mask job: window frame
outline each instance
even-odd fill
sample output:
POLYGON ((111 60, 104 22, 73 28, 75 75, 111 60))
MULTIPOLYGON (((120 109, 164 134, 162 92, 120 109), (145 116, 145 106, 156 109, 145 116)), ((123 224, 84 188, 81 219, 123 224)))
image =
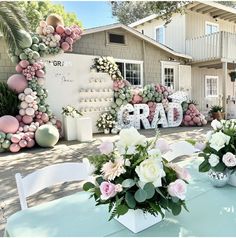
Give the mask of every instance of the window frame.
POLYGON ((165 35, 166 35, 165 26, 163 25, 158 25, 160 26, 156 26, 154 29, 154 38, 157 43, 161 44, 165 44, 166 39, 164 38, 166 38, 165 35), (157 40, 157 29, 161 29, 159 28, 163 28, 163 43, 161 43, 158 41, 157 40))
POLYGON ((165 68, 173 68, 174 70, 174 81, 173 90, 175 91, 177 90, 176 86, 177 88, 177 80, 179 80, 179 76, 178 74, 180 62, 163 61, 161 61, 161 84, 165 86, 165 76, 164 78, 165 74, 165 68))
POLYGON ((206 21, 205 22, 205 35, 212 34, 219 32, 219 24, 214 22, 206 21), (216 26, 218 30, 217 32, 211 33, 207 33, 207 25, 209 25, 216 26))
POLYGON ((205 75, 205 97, 208 98, 215 98, 219 97, 219 76, 215 75, 205 75), (212 95, 207 95, 207 80, 211 78, 216 79, 217 86, 216 84, 217 90, 216 89, 217 93, 218 94, 212 95))
POLYGON ((120 32, 119 34, 119 32, 111 31, 106 31, 106 45, 118 46, 122 47, 127 46, 128 42, 127 44, 127 36, 124 32, 120 32), (110 34, 121 35, 125 36, 124 37, 124 42, 126 43, 116 43, 110 42, 110 38, 109 36, 110 34))
POLYGON ((133 85, 131 84, 132 87, 143 87, 143 61, 132 60, 122 59, 115 59, 117 58, 113 59, 116 61, 114 62, 123 63, 125 64, 124 67, 124 78, 126 81, 126 64, 138 64, 140 65, 140 84, 138 85, 133 85))

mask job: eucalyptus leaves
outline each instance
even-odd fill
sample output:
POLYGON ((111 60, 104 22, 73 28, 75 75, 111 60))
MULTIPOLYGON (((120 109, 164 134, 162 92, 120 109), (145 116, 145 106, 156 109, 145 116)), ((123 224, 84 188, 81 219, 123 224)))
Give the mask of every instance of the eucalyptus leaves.
POLYGON ((133 128, 120 130, 120 139, 115 143, 107 141, 103 142, 99 147, 101 154, 88 158, 94 170, 94 183, 88 182, 84 184, 84 190, 92 193, 97 205, 108 204, 111 214, 110 219, 116 216, 118 217, 127 213, 129 209, 140 209, 144 212, 147 212, 155 216, 160 214, 164 217, 163 210, 171 210, 174 215, 178 215, 181 211, 182 207, 186 208, 185 201, 186 190, 189 177, 190 177, 187 171, 175 164, 171 164, 162 159, 161 152, 168 152, 168 144, 163 140, 157 138, 154 140, 149 141, 143 136, 139 134, 137 130, 133 128))

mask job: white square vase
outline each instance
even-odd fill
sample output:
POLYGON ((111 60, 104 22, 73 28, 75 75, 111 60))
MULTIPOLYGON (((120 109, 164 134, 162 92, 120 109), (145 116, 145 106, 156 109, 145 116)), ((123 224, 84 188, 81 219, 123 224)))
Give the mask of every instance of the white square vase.
MULTIPOLYGON (((135 210, 131 209, 129 209, 129 210, 126 214, 119 217, 120 218, 114 218, 118 221, 123 225, 133 232, 133 233, 137 233, 146 229, 158 223, 163 220, 161 215, 155 216, 154 216, 149 213, 145 213, 140 209, 135 210)), ((164 214, 165 214, 165 210, 162 210, 164 214)))
POLYGON ((77 138, 76 121, 77 123, 76 118, 70 117, 72 116, 67 116, 63 115, 63 122, 64 134, 65 140, 69 141, 74 140, 78 139, 77 138))
POLYGON ((93 134, 92 127, 92 119, 88 117, 78 117, 77 120, 77 136, 77 140, 81 142, 87 142, 92 140, 93 138, 92 132, 93 134))

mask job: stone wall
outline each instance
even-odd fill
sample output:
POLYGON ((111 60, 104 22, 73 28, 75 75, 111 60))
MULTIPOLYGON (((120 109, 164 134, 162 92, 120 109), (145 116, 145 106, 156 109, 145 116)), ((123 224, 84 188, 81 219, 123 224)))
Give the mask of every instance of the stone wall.
POLYGON ((7 47, 5 43, 3 38, 0 35, 0 81, 7 81, 8 77, 15 73, 16 73, 15 68, 15 66, 11 61, 7 53, 7 47))

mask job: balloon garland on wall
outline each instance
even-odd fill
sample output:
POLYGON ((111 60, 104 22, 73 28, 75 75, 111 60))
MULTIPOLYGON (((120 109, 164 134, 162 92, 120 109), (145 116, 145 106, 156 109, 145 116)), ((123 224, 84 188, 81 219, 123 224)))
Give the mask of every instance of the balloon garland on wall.
MULTIPOLYGON (((167 116, 169 109, 169 103, 176 102, 174 99, 174 95, 173 91, 166 87, 160 84, 155 85, 151 84, 146 85, 142 88, 137 88, 133 89, 128 81, 123 78, 119 69, 115 61, 112 57, 104 57, 103 56, 94 59, 94 65, 91 67, 95 69, 99 72, 104 72, 108 73, 111 77, 113 81, 114 99, 114 103, 110 112, 114 116, 116 116, 122 106, 129 104, 135 105, 136 104, 147 104, 149 108, 149 114, 148 119, 150 123, 153 121, 155 114, 156 108, 159 103, 162 103, 164 110, 167 116)), ((182 125, 187 126, 202 126, 207 124, 205 117, 199 112, 195 104, 191 101, 187 102, 185 98, 182 102, 183 111, 183 115, 179 115, 177 108, 173 108, 173 118, 174 122, 178 121, 179 117, 183 118, 182 125)))
POLYGON ((33 34, 20 30, 21 36, 21 40, 19 44, 19 48, 14 52, 10 50, 9 52, 12 62, 16 63, 16 70, 17 74, 10 76, 7 82, 9 88, 16 92, 20 101, 19 110, 19 114, 15 117, 8 115, 0 117, 0 152, 8 151, 13 152, 17 152, 24 148, 32 148, 36 143, 44 147, 49 147, 55 145, 59 138, 59 132, 61 129, 61 122, 56 119, 46 101, 48 94, 47 90, 44 88, 45 74, 45 66, 41 59, 46 56, 68 51, 72 51, 72 47, 75 42, 80 39, 82 32, 81 27, 75 26, 65 27, 62 18, 55 14, 51 14, 45 21, 41 21, 36 33, 33 34))

